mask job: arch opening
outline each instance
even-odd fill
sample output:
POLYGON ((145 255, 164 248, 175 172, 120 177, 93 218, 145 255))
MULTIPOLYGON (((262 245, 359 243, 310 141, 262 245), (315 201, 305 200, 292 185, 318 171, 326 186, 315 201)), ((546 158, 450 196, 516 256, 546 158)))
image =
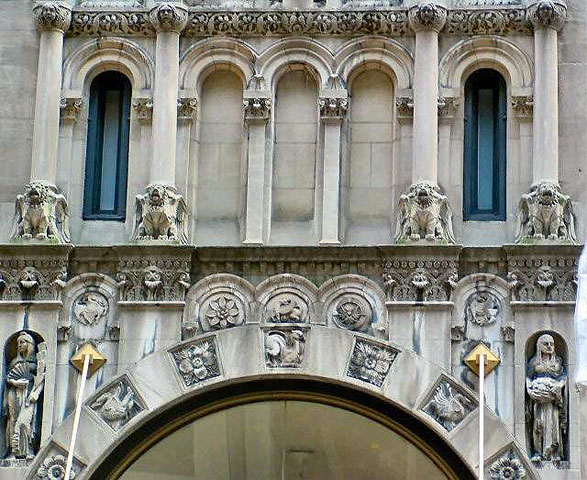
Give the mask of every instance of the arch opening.
POLYGON ((373 479, 383 478, 472 479, 476 476, 439 434, 395 404, 346 385, 325 383, 314 379, 275 378, 234 383, 205 391, 165 410, 123 439, 92 473, 91 479, 154 480, 161 478, 195 479, 271 478, 329 478, 352 479, 368 474, 373 479))

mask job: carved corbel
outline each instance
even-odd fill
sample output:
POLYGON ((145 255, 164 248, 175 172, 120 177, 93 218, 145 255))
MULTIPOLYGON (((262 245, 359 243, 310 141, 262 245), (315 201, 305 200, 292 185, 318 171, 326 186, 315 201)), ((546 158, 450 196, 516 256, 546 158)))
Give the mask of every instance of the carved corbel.
POLYGON ((56 31, 65 32, 70 26, 72 15, 71 7, 66 2, 50 1, 36 3, 33 8, 33 14, 37 27, 41 31, 56 31))
POLYGON ((158 4, 149 11, 149 18, 153 26, 157 32, 174 32, 178 34, 184 29, 187 23, 188 15, 187 8, 178 2, 163 2, 158 4))
POLYGON ((443 6, 433 2, 422 2, 410 8, 408 12, 408 18, 410 26, 414 32, 424 31, 428 31, 430 30, 438 32, 444 27, 447 19, 447 9, 443 6))
POLYGON ((564 1, 558 0, 541 0, 529 6, 527 10, 527 19, 531 22, 535 29, 540 28, 550 28, 559 31, 565 23, 567 16, 567 7, 564 1))

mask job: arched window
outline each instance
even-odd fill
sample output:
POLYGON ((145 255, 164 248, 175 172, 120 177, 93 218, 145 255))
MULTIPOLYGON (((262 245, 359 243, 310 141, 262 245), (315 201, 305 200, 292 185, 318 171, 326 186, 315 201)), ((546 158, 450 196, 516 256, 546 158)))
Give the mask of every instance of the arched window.
POLYGON ((506 124, 506 88, 504 78, 497 72, 490 69, 483 69, 475 72, 467 80, 465 90, 464 195, 464 220, 505 220, 506 124))
POLYGON ((128 159, 129 127, 131 95, 131 86, 129 80, 120 72, 110 71, 98 75, 91 84, 90 93, 85 180, 83 218, 87 220, 95 219, 106 220, 125 220, 128 159))

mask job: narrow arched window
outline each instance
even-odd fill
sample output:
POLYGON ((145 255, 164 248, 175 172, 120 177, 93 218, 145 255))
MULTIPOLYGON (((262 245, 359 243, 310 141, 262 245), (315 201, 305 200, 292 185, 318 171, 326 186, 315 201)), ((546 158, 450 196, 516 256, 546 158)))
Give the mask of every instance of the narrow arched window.
POLYGON ((464 220, 505 220, 506 150, 506 88, 504 79, 498 72, 490 69, 483 69, 475 72, 468 78, 465 88, 465 123, 464 178, 464 220))
POLYGON ((98 75, 91 84, 90 92, 84 198, 83 218, 89 220, 93 219, 108 220, 125 220, 128 159, 129 129, 131 94, 131 86, 128 78, 119 72, 111 71, 98 75))

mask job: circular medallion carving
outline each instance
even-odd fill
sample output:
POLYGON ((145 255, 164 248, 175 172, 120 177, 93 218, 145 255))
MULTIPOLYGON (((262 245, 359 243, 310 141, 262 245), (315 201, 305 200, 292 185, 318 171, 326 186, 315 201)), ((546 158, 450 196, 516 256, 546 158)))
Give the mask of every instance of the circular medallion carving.
POLYGON ((332 318, 336 325, 342 328, 353 330, 360 330, 367 326, 371 321, 372 317, 372 310, 369 302, 360 296, 355 294, 348 294, 340 297, 335 304, 332 314, 332 318))
POLYGON ((472 322, 480 326, 484 326, 492 324, 499 318, 502 309, 500 299, 495 295, 488 291, 478 291, 469 296, 465 308, 465 316, 467 321, 472 322))
POLYGON ((208 297, 204 302, 202 306, 202 313, 200 319, 205 321, 211 329, 221 329, 228 328, 242 324, 245 318, 244 308, 240 299, 235 295, 229 292, 221 292, 208 297))
POLYGON ((308 306, 305 300, 295 293, 286 292, 277 294, 270 299, 265 306, 263 318, 266 323, 306 323, 308 320, 308 306))
POLYGON ((73 305, 73 312, 75 317, 80 324, 91 326, 97 324, 101 319, 105 317, 108 311, 109 303, 107 298, 102 294, 95 291, 82 293, 75 301, 73 305))

